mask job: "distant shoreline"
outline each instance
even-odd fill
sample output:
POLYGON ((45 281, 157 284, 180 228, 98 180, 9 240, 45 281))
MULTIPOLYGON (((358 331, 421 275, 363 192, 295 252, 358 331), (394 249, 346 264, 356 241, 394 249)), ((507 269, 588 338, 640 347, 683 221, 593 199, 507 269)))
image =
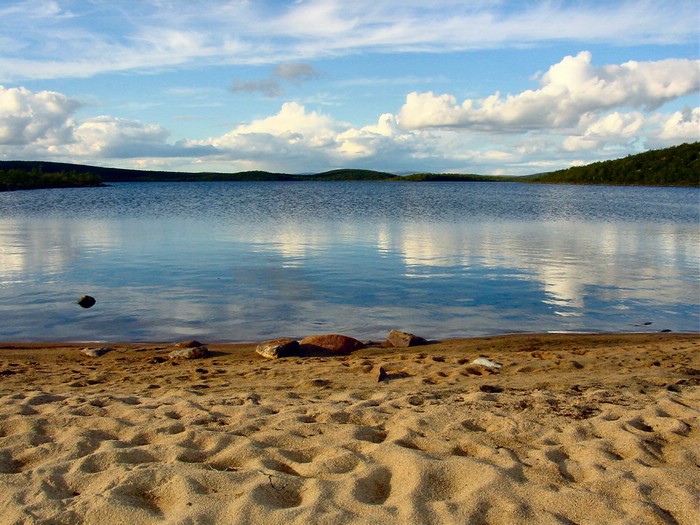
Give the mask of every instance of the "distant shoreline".
POLYGON ((0 190, 57 187, 95 186, 101 183, 120 182, 167 182, 222 181, 242 182, 289 181, 376 181, 409 182, 505 182, 590 185, 687 187, 700 187, 700 141, 659 150, 653 150, 619 159, 600 162, 544 173, 520 176, 506 176, 442 173, 415 173, 407 175, 397 175, 389 172, 361 169, 339 169, 303 175, 256 170, 233 173, 152 171, 102 167, 67 163, 36 161, 0 161, 0 190), (52 177, 58 181, 54 186, 44 180, 52 177), (11 187, 13 182, 26 183, 25 187, 11 187), (22 180, 27 177, 34 177, 36 182, 22 180))

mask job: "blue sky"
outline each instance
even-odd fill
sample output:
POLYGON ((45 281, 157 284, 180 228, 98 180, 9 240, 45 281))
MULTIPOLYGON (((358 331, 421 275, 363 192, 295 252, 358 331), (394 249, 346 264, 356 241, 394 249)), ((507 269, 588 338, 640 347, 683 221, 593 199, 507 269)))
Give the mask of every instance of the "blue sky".
POLYGON ((695 0, 568 1, 342 0, 253 1, 233 0, 1 0, 0 5, 0 159, 45 160, 148 169, 231 172, 254 169, 300 173, 347 167, 403 172, 442 172, 496 174, 527 174, 633 154, 641 151, 700 140, 700 81, 699 40, 700 8, 695 0))

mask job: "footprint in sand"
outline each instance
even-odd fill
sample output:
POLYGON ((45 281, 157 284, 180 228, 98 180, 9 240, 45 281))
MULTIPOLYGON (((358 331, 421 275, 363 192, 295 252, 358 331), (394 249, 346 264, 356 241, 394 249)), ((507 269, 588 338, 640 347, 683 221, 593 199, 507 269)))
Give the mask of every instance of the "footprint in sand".
POLYGON ((383 505, 390 495, 392 487, 391 486, 392 474, 387 468, 381 467, 377 467, 367 476, 356 480, 353 492, 354 497, 360 502, 371 505, 383 505))
POLYGON ((301 487, 302 489, 302 482, 286 476, 279 476, 270 473, 260 472, 261 476, 268 478, 254 488, 251 493, 251 498, 255 503, 264 507, 269 507, 281 509, 299 507, 302 502, 301 487))

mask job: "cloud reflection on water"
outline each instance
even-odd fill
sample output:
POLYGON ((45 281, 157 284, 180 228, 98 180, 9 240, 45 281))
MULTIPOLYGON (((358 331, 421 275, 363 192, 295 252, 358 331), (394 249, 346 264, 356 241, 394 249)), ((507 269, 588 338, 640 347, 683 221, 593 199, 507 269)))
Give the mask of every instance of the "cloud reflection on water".
POLYGON ((198 335, 204 339, 251 340, 280 335, 296 336, 318 331, 338 331, 364 337, 380 337, 387 328, 402 328, 440 337, 516 331, 578 330, 623 331, 648 318, 675 330, 698 330, 699 252, 697 193, 693 189, 547 187, 515 184, 241 183, 165 184, 118 185, 103 189, 0 193, 0 335, 6 339, 69 338, 171 339, 198 335), (98 297, 98 305, 86 312, 75 308, 75 297, 88 292, 98 297))
POLYGON ((0 219, 0 265, 3 269, 0 292, 0 315, 6 328, 4 337, 14 339, 168 339, 200 336, 230 340, 253 340, 280 335, 301 335, 315 331, 344 331, 375 338, 391 327, 430 331, 430 335, 467 335, 503 331, 578 330, 632 330, 632 322, 662 315, 676 329, 697 329, 697 273, 700 266, 699 234, 692 225, 571 221, 476 221, 472 222, 316 221, 261 222, 248 225, 170 220, 101 220, 97 221, 0 219), (72 298, 87 289, 96 291, 100 308, 87 313, 72 308, 72 298), (43 319, 38 328, 26 319, 43 319))

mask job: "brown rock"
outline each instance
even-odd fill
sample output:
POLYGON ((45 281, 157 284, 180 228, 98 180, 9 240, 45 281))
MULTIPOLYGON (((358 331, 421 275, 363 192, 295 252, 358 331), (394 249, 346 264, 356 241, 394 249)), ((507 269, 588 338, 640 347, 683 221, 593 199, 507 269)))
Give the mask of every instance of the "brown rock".
POLYGON ((207 347, 203 346, 198 346, 191 348, 183 348, 177 349, 173 351, 168 354, 171 360, 180 359, 195 359, 199 358, 208 357, 210 354, 207 347))
POLYGON ((326 353, 348 353, 366 346, 360 341, 351 337, 337 334, 322 334, 309 336, 301 340, 300 344, 304 350, 311 351, 318 351, 326 353))
POLYGON ((179 342, 175 344, 175 348, 195 348, 199 347, 204 346, 202 343, 196 340, 192 340, 188 341, 185 341, 179 342))
POLYGON ((265 358, 274 359, 298 355, 300 348, 299 342, 290 338, 282 338, 261 343, 256 346, 256 352, 265 358))
POLYGON ((394 347, 399 348, 403 348, 428 344, 428 341, 423 338, 410 333, 394 330, 392 330, 387 337, 387 341, 394 347))

